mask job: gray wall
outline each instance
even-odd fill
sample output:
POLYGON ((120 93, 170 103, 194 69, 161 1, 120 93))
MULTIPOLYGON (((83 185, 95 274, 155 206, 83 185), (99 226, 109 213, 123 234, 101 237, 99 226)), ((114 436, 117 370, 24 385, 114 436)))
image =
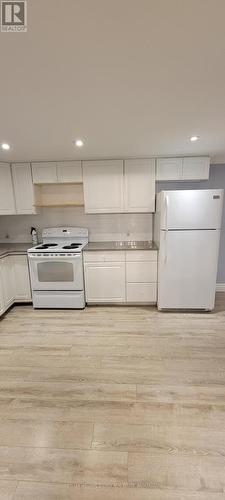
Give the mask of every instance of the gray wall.
MULTIPOLYGON (((156 187, 157 192, 162 190, 185 189, 211 189, 216 188, 225 189, 225 165, 212 165, 210 168, 210 176, 209 180, 205 181, 195 182, 157 182, 156 187)), ((225 283, 225 204, 224 202, 223 211, 222 227, 221 236, 220 247, 218 267, 217 283, 225 283)))

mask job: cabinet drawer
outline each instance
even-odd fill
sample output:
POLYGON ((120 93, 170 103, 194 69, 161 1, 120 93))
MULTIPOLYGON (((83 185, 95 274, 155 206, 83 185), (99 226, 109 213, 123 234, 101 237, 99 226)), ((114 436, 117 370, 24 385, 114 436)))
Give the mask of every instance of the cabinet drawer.
POLYGON ((152 261, 157 262, 157 251, 147 250, 140 250, 142 251, 136 250, 129 250, 131 251, 126 251, 126 260, 127 262, 140 261, 152 261))
POLYGON ((143 302, 156 303, 157 297, 157 284, 155 283, 127 283, 126 288, 126 296, 127 302, 136 302, 134 303, 143 302))
POLYGON ((142 262, 138 261, 140 262, 126 262, 126 280, 127 282, 140 283, 153 282, 153 283, 157 281, 157 263, 155 262, 142 262))
POLYGON ((88 262, 125 262, 125 253, 126 252, 118 250, 120 251, 104 251, 106 252, 100 251, 93 251, 84 252, 83 254, 85 263, 88 262))

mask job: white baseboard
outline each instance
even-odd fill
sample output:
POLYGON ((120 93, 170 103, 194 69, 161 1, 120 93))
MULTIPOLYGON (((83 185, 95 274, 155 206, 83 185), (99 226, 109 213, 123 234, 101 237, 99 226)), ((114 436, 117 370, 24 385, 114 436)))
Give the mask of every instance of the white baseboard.
POLYGON ((216 286, 216 291, 219 292, 225 292, 225 283, 217 283, 216 286))

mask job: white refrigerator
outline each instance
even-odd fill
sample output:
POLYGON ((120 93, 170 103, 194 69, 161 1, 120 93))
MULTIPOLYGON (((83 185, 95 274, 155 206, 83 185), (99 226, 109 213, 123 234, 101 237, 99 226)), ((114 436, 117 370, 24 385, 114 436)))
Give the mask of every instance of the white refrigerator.
POLYGON ((157 195, 154 228, 154 238, 159 248, 158 271, 158 309, 195 309, 212 310, 214 307, 219 247, 223 202, 223 190, 192 190, 162 191, 157 195))

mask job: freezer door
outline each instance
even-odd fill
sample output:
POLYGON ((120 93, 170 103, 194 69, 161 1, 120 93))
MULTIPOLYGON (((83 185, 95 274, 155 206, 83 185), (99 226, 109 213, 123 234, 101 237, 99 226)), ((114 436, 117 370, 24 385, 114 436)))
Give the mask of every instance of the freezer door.
POLYGON ((201 309, 212 310, 214 306, 217 268, 220 234, 219 230, 208 230, 204 231, 161 231, 160 236, 159 268, 158 305, 158 309, 201 309))
POLYGON ((218 190, 198 190, 164 191, 160 195, 161 229, 220 229, 221 225, 221 221, 223 204, 223 190, 218 190))

